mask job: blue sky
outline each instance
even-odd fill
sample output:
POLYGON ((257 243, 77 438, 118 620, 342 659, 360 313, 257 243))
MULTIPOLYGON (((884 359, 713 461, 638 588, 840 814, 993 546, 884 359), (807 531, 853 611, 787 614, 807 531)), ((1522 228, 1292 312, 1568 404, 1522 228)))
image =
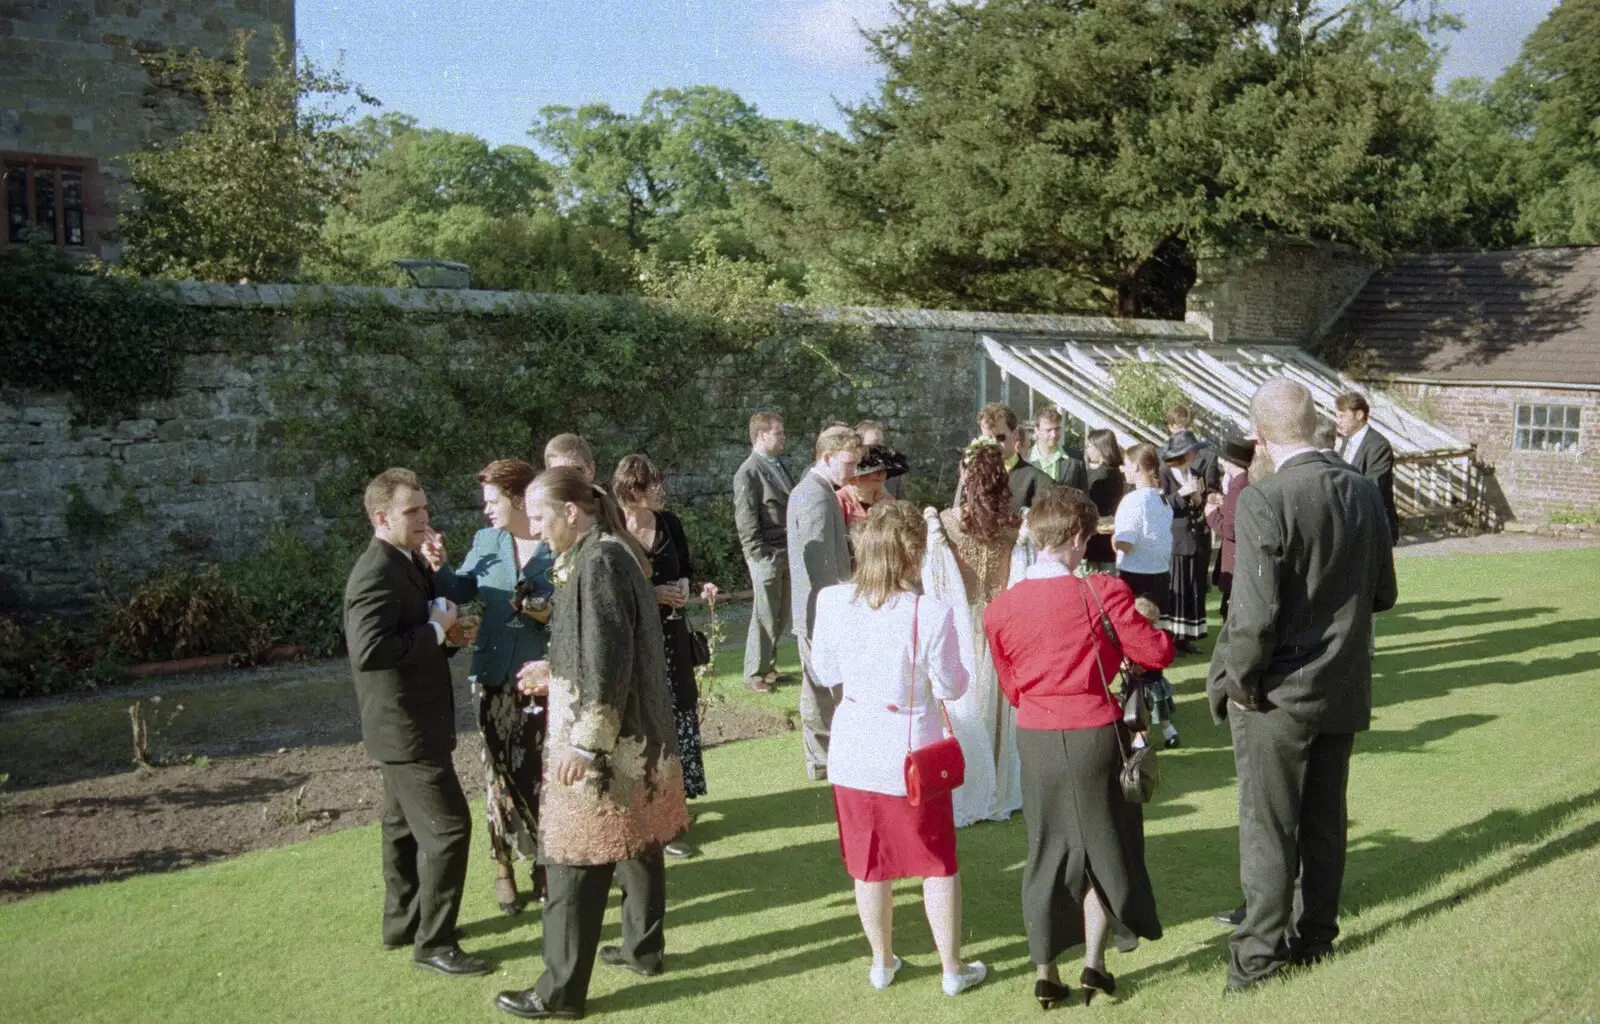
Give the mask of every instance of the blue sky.
MULTIPOLYGON (((842 126, 834 101, 855 102, 874 93, 877 76, 854 27, 883 25, 890 10, 889 0, 297 0, 297 39, 320 65, 341 61, 347 76, 383 101, 385 109, 416 115, 424 126, 471 132, 497 144, 529 142, 525 133, 541 107, 603 101, 622 111, 636 111, 650 89, 705 84, 732 89, 769 116, 842 126)), ((1493 77, 1516 56, 1522 40, 1557 0, 1443 0, 1441 6, 1467 19, 1467 29, 1452 38, 1444 79, 1468 75, 1493 77)))

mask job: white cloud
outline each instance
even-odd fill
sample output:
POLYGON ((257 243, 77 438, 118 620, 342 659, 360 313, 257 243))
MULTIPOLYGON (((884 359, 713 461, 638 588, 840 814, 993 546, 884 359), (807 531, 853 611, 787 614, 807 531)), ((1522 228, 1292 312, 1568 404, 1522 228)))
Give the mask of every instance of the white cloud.
POLYGON ((879 29, 889 23, 892 13, 891 0, 792 0, 779 4, 767 23, 767 34, 791 55, 807 62, 830 67, 851 67, 870 63, 871 58, 859 29, 879 29))

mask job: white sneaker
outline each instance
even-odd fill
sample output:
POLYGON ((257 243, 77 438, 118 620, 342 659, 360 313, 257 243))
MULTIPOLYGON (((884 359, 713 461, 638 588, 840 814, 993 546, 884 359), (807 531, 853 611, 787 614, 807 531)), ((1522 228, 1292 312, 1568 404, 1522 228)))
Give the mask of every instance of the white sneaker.
POLYGON ((892 982, 896 974, 903 964, 902 959, 895 955, 892 965, 885 967, 873 966, 869 971, 869 981, 873 988, 880 991, 888 987, 892 982))
POLYGON ((982 983, 987 975, 986 965, 978 961, 972 961, 959 973, 944 973, 942 977, 942 987, 945 995, 953 997, 982 983))

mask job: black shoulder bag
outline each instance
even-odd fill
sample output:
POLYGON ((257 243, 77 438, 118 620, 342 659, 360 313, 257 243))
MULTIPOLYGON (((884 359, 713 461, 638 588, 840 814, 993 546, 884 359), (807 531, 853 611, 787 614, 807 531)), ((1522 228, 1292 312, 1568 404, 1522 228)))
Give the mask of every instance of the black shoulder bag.
MULTIPOLYGON (((1119 725, 1117 732, 1117 745, 1122 765, 1117 777, 1125 800, 1142 804, 1150 801, 1158 785, 1159 773, 1154 749, 1147 745, 1129 753, 1126 728, 1119 725)), ((1121 655, 1121 647, 1113 625, 1092 585, 1080 579, 1079 585, 1088 590, 1098 609, 1098 620, 1101 628, 1121 655)), ((1097 651, 1092 651, 1094 660, 1107 696, 1115 708, 1118 703, 1112 692, 1097 651)), ((1085 609, 1092 624, 1097 619, 1084 600, 1085 609)))

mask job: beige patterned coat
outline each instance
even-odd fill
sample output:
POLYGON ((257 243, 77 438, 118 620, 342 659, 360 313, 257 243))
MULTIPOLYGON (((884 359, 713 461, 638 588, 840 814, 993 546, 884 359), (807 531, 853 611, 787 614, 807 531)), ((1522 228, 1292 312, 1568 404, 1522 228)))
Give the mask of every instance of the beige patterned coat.
POLYGON ((661 626, 652 588, 625 543, 595 528, 559 560, 554 576, 558 581, 551 624, 549 717, 540 818, 540 860, 550 864, 589 865, 620 862, 673 839, 688 827, 681 765, 664 659, 661 626), (576 748, 596 755, 585 777, 570 787, 553 779, 548 764, 576 748))

